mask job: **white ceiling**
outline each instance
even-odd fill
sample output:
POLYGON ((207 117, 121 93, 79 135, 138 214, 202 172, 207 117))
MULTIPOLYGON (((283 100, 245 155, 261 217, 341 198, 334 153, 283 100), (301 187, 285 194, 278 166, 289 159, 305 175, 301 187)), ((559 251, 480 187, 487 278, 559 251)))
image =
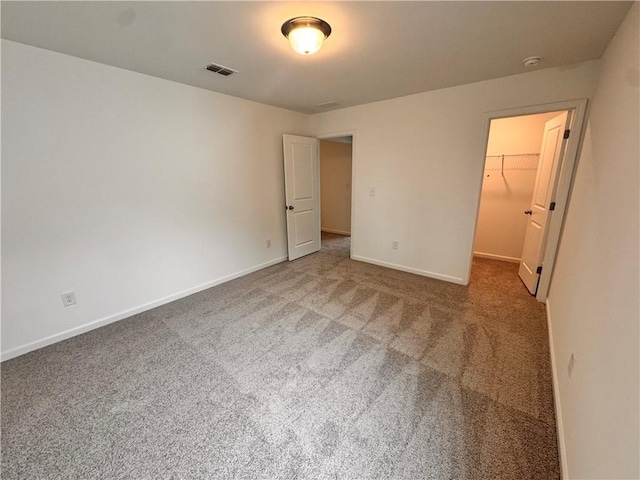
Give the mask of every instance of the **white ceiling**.
POLYGON ((2 37, 8 39, 230 95, 301 112, 311 113, 372 102, 435 89, 525 72, 521 60, 532 55, 542 56, 541 69, 599 58, 630 7, 632 2, 593 1, 457 2, 244 2, 86 1, 56 2, 2 1, 2 37), (301 15, 318 16, 331 24, 333 32, 319 53, 306 57, 294 53, 280 32, 280 25, 289 18, 301 15), (212 61, 238 70, 239 74, 225 77, 206 71, 203 67, 212 61), (338 102, 331 107, 317 107, 324 102, 338 102))

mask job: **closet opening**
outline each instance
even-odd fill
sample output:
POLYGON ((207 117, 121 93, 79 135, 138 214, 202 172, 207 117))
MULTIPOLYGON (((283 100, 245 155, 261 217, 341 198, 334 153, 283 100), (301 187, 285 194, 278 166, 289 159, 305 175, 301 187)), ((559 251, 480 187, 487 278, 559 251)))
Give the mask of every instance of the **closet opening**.
POLYGON ((353 136, 348 134, 343 136, 319 139, 320 194, 321 249, 331 251, 349 257, 351 252, 352 197, 353 136))
POLYGON ((545 261, 545 253, 552 215, 555 209, 561 170, 566 155, 573 110, 557 110, 550 112, 490 119, 480 202, 473 248, 473 269, 480 269, 488 262, 507 262, 515 265, 502 265, 506 274, 520 277, 521 282, 509 282, 510 288, 526 288, 532 295, 536 295, 545 261))

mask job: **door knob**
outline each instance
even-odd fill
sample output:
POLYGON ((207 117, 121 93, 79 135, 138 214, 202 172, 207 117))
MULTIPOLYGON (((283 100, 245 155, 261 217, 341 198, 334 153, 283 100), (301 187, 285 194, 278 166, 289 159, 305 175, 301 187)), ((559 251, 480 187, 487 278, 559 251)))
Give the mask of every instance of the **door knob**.
POLYGON ((527 210, 523 212, 527 215, 532 215, 533 211, 532 213, 532 210, 527 210))
POLYGON ((289 206, 288 209, 290 210, 294 210, 294 206, 289 206))

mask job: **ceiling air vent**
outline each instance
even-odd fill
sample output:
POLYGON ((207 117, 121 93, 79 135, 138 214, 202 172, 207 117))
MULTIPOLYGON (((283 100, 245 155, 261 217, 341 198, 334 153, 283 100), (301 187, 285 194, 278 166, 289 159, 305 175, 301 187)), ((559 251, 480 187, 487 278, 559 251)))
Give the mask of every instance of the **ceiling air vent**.
POLYGON ((210 71, 225 76, 229 76, 233 74, 238 73, 238 71, 218 64, 213 63, 209 63, 205 68, 210 71))
POLYGON ((330 101, 326 102, 317 104, 318 107, 323 108, 333 108, 339 106, 339 103, 335 101, 330 101))

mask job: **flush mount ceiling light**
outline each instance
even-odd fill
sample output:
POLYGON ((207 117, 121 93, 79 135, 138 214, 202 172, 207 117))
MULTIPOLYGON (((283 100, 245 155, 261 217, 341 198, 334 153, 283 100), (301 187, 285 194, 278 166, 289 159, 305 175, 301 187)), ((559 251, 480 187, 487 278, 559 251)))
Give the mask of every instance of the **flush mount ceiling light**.
POLYGON ((324 41, 331 33, 331 28, 329 24, 320 18, 302 16, 293 18, 288 20, 282 25, 281 30, 282 34, 288 39, 293 50, 303 55, 310 55, 316 53, 321 47, 324 41))

